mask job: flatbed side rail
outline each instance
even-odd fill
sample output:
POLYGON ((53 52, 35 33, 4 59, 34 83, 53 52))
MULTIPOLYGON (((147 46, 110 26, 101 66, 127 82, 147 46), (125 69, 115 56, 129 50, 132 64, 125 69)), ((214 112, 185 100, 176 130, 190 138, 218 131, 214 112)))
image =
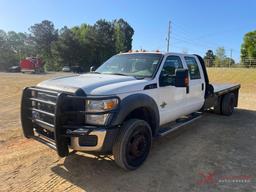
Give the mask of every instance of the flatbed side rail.
POLYGON ((239 84, 237 84, 237 85, 226 88, 215 92, 214 90, 214 94, 217 94, 215 95, 220 96, 233 91, 240 89, 241 85, 239 84))

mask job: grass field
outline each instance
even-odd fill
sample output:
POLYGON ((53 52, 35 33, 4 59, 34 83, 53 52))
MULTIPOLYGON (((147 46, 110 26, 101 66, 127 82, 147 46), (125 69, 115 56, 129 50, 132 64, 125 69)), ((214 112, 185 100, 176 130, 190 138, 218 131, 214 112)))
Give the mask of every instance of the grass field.
POLYGON ((237 83, 241 84, 241 90, 239 90, 243 93, 252 94, 256 94, 256 69, 238 68, 207 68, 207 69, 209 76, 210 82, 217 83, 221 83, 225 82, 232 83, 237 83))
MULTIPOLYGON (((221 184, 214 186, 200 186, 196 185, 197 180, 201 179, 197 172, 207 173, 213 171, 220 175, 248 175, 254 178, 256 174, 256 166, 255 162, 256 154, 255 142, 256 136, 256 69, 238 69, 208 68, 209 78, 212 83, 241 83, 238 108, 232 116, 228 117, 207 113, 199 120, 169 135, 154 142, 149 158, 141 168, 133 172, 128 173, 116 167, 112 160, 87 156, 81 153, 71 155, 65 158, 59 158, 53 150, 33 140, 23 139, 20 122, 20 100, 23 87, 34 85, 43 80, 58 76, 67 75, 62 73, 51 73, 43 75, 0 73, 0 170, 0 191, 12 191, 16 192, 25 191, 94 191, 99 192, 114 191, 210 191, 234 191, 234 185, 228 184, 221 184)), ((254 180, 252 183, 236 185, 237 191, 256 191, 254 180)))

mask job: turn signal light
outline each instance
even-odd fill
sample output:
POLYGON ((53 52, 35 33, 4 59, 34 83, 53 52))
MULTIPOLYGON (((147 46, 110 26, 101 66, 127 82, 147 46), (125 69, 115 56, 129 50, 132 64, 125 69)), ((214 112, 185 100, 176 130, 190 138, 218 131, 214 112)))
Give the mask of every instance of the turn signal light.
POLYGON ((117 105, 117 101, 115 100, 110 100, 106 102, 105 103, 104 110, 109 110, 114 109, 117 105))

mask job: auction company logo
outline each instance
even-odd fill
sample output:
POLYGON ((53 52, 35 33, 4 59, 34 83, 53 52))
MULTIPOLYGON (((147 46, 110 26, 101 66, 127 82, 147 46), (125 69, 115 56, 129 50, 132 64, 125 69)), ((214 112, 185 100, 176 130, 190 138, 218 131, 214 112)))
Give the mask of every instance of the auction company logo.
POLYGON ((195 183, 200 186, 208 184, 215 185, 223 183, 250 183, 252 181, 253 177, 249 175, 229 175, 219 176, 214 172, 210 172, 202 173, 204 172, 199 172, 198 175, 202 178, 195 183))

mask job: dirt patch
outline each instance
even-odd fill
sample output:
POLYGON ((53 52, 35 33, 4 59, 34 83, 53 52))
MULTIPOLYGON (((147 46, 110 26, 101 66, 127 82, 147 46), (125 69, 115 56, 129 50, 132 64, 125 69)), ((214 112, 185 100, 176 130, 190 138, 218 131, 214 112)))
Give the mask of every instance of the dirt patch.
POLYGON ((233 115, 228 117, 207 113, 199 120, 190 125, 164 137, 155 140, 149 158, 141 168, 132 172, 126 172, 116 166, 112 157, 97 157, 82 153, 72 154, 66 158, 59 158, 54 151, 35 141, 24 139, 21 135, 19 116, 20 93, 24 86, 33 85, 40 81, 57 75, 53 74, 42 76, 21 74, 17 76, 12 74, 0 74, 0 100, 1 104, 0 113, 0 151, 1 155, 0 162, 0 191, 98 191, 193 191, 256 191, 256 150, 255 146, 256 134, 256 110, 255 93, 245 91, 240 93, 239 107, 233 115), (239 182, 219 182, 223 178, 228 178, 246 176, 250 177, 250 182, 245 183, 239 182), (206 180, 204 176, 210 176, 206 180))

